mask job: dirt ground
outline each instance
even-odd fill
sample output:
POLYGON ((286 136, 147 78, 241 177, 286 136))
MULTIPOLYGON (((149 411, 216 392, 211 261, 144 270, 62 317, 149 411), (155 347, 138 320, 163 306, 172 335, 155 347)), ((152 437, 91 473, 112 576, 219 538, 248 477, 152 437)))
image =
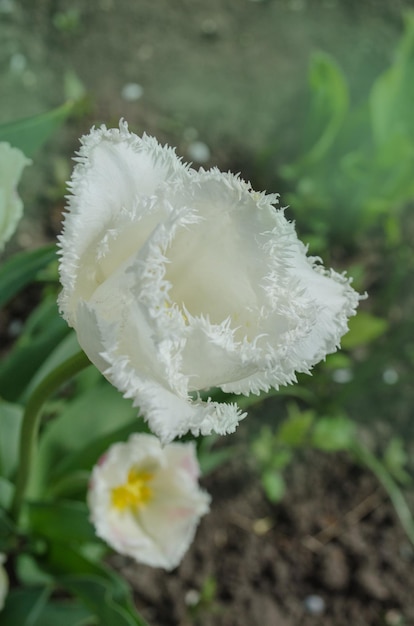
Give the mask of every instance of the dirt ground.
MULTIPOLYGON (((133 131, 154 134, 178 147, 178 153, 191 161, 194 141, 202 141, 210 150, 203 166, 218 165, 260 182, 260 162, 266 152, 289 144, 289 123, 303 104, 310 51, 320 48, 332 52, 351 77, 355 99, 363 86, 387 64, 402 26, 402 10, 409 2, 378 0, 208 0, 97 0, 89 2, 54 0, 0 0, 0 69, 1 73, 0 122, 44 111, 83 89, 89 94, 84 114, 74 120, 41 152, 24 180, 28 219, 22 229, 21 245, 32 245, 58 231, 61 203, 55 199, 71 168, 69 158, 77 146, 77 138, 93 124, 117 125, 120 116, 128 120, 133 131), (140 85, 134 99, 125 96, 126 85, 140 85), (283 119, 284 133, 277 135, 283 119)), ((242 424, 236 436, 242 453, 204 480, 213 500, 211 513, 202 520, 195 542, 180 567, 171 574, 136 565, 117 555, 112 560, 132 584, 137 605, 152 626, 409 626, 414 623, 414 551, 399 524, 392 507, 375 479, 343 456, 309 452, 290 471, 287 497, 278 505, 269 504, 246 457, 248 450, 242 424)), ((20 299, 2 319, 5 327, 25 312, 20 299)))
POLYGON ((246 457, 241 455, 204 481, 213 498, 211 513, 203 519, 194 543, 179 568, 171 574, 136 565, 121 557, 114 557, 113 562, 133 585, 137 604, 151 625, 160 626, 406 626, 414 623, 414 603, 412 598, 414 550, 399 525, 392 507, 375 479, 350 462, 346 457, 309 452, 293 467, 288 480, 288 494, 281 504, 272 505, 266 500, 255 476, 246 465, 246 457))

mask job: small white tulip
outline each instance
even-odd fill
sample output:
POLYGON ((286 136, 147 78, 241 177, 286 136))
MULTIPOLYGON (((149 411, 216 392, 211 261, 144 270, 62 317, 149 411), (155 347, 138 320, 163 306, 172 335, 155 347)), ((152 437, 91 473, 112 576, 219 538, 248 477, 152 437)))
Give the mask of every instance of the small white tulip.
POLYGON ((254 394, 296 381, 295 372, 307 372, 330 352, 335 352, 360 299, 344 275, 322 268, 319 259, 306 257, 306 249, 282 210, 274 207, 279 196, 254 192, 250 185, 236 176, 215 169, 196 171, 183 164, 170 147, 161 147, 154 138, 130 134, 126 123, 121 121, 119 130, 100 127, 84 137, 70 185, 71 193, 62 236, 60 272, 63 287, 59 306, 67 322, 76 329, 81 348, 106 377, 140 408, 151 429, 166 443, 190 430, 194 435, 233 432, 243 415, 237 405, 202 400, 198 392, 214 387, 236 394, 254 394))
POLYGON ((209 511, 210 496, 198 486, 199 468, 193 443, 173 443, 163 447, 155 436, 146 434, 133 434, 126 443, 117 443, 111 446, 93 469, 88 496, 91 519, 98 535, 119 553, 132 557, 138 562, 170 570, 178 565, 193 540, 200 517, 209 511))

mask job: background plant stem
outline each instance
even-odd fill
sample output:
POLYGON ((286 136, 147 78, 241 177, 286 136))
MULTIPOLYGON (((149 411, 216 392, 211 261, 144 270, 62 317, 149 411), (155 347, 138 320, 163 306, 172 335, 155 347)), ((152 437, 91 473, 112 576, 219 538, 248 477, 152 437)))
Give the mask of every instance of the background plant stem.
POLYGON ((68 359, 46 376, 34 390, 27 403, 23 418, 22 429, 20 435, 19 464, 13 501, 11 507, 11 517, 18 522, 26 490, 31 468, 34 460, 41 417, 41 410, 47 398, 65 382, 91 364, 89 360, 83 352, 79 352, 68 359))

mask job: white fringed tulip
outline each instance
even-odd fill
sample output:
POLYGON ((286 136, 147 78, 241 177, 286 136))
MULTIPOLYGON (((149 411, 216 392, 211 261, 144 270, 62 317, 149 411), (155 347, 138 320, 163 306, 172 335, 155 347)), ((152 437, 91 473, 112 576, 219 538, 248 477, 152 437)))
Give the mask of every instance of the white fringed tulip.
POLYGON ((338 348, 340 338, 347 330, 347 318, 355 313, 359 298, 344 275, 322 268, 318 259, 306 257, 306 247, 298 240, 293 224, 286 220, 283 210, 273 207, 279 197, 253 191, 248 183, 229 173, 222 173, 216 169, 195 171, 181 163, 173 151, 145 135, 142 139, 129 132, 126 123, 121 122, 119 130, 103 127, 92 130, 83 140, 70 185, 71 192, 62 236, 60 272, 63 286, 59 304, 66 321, 76 329, 81 348, 106 377, 140 408, 151 429, 166 443, 190 430, 194 435, 232 432, 242 417, 237 405, 202 400, 198 392, 213 387, 237 394, 255 393, 295 381, 295 372, 309 372, 313 365, 338 348))
POLYGON ((23 170, 25 166, 31 163, 19 149, 11 147, 7 142, 0 142, 0 251, 3 249, 4 245, 12 236, 23 213, 23 204, 21 199, 17 193, 16 188, 21 176, 23 170))
POLYGON ((0 612, 4 606, 6 597, 8 593, 9 586, 9 582, 8 578, 7 573, 3 565, 5 561, 5 555, 0 553, 0 612))
POLYGON ((198 486, 199 468, 193 443, 172 443, 163 447, 155 436, 146 434, 133 434, 126 443, 117 443, 111 446, 93 469, 88 496, 91 519, 99 536, 118 552, 131 557, 141 563, 170 570, 179 564, 193 539, 200 517, 209 511, 210 496, 198 486))

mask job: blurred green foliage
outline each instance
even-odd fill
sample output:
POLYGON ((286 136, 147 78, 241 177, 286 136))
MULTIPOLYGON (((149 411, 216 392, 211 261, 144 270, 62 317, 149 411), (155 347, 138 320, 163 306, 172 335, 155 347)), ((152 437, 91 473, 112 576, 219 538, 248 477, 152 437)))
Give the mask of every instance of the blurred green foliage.
POLYGON ((300 135, 302 142, 297 148, 299 156, 292 163, 279 167, 278 175, 289 184, 288 202, 294 207, 295 218, 313 238, 319 249, 325 248, 328 241, 331 245, 336 241, 349 246, 373 225, 382 227, 387 241, 393 245, 400 241, 399 219, 402 207, 414 197, 414 117, 411 111, 414 98, 414 13, 408 12, 405 18, 405 32, 397 48, 393 63, 375 81, 360 103, 353 104, 347 80, 334 58, 324 52, 313 54, 309 74, 309 106, 300 135))
POLYGON ((311 378, 299 376, 300 387, 286 389, 284 396, 291 394, 295 402, 277 399, 264 423, 252 434, 251 451, 266 495, 272 503, 280 501, 288 488, 287 470, 306 447, 326 453, 344 452, 374 474, 387 492, 410 539, 414 542, 414 522, 403 491, 412 487, 412 372, 414 361, 411 288, 414 276, 414 251, 412 246, 414 190, 414 14, 411 10, 405 15, 404 30, 391 63, 362 94, 352 94, 349 80, 333 57, 324 51, 312 55, 309 71, 309 98, 303 119, 298 124, 295 147, 288 147, 291 154, 296 154, 289 164, 280 165, 285 153, 273 151, 266 165, 285 186, 283 197, 290 205, 300 233, 308 241, 312 254, 320 254, 325 261, 344 262, 359 292, 368 291, 368 299, 349 323, 349 331, 342 339, 340 352, 328 356, 326 362, 316 367, 311 378), (283 416, 275 429, 275 413, 283 416))

